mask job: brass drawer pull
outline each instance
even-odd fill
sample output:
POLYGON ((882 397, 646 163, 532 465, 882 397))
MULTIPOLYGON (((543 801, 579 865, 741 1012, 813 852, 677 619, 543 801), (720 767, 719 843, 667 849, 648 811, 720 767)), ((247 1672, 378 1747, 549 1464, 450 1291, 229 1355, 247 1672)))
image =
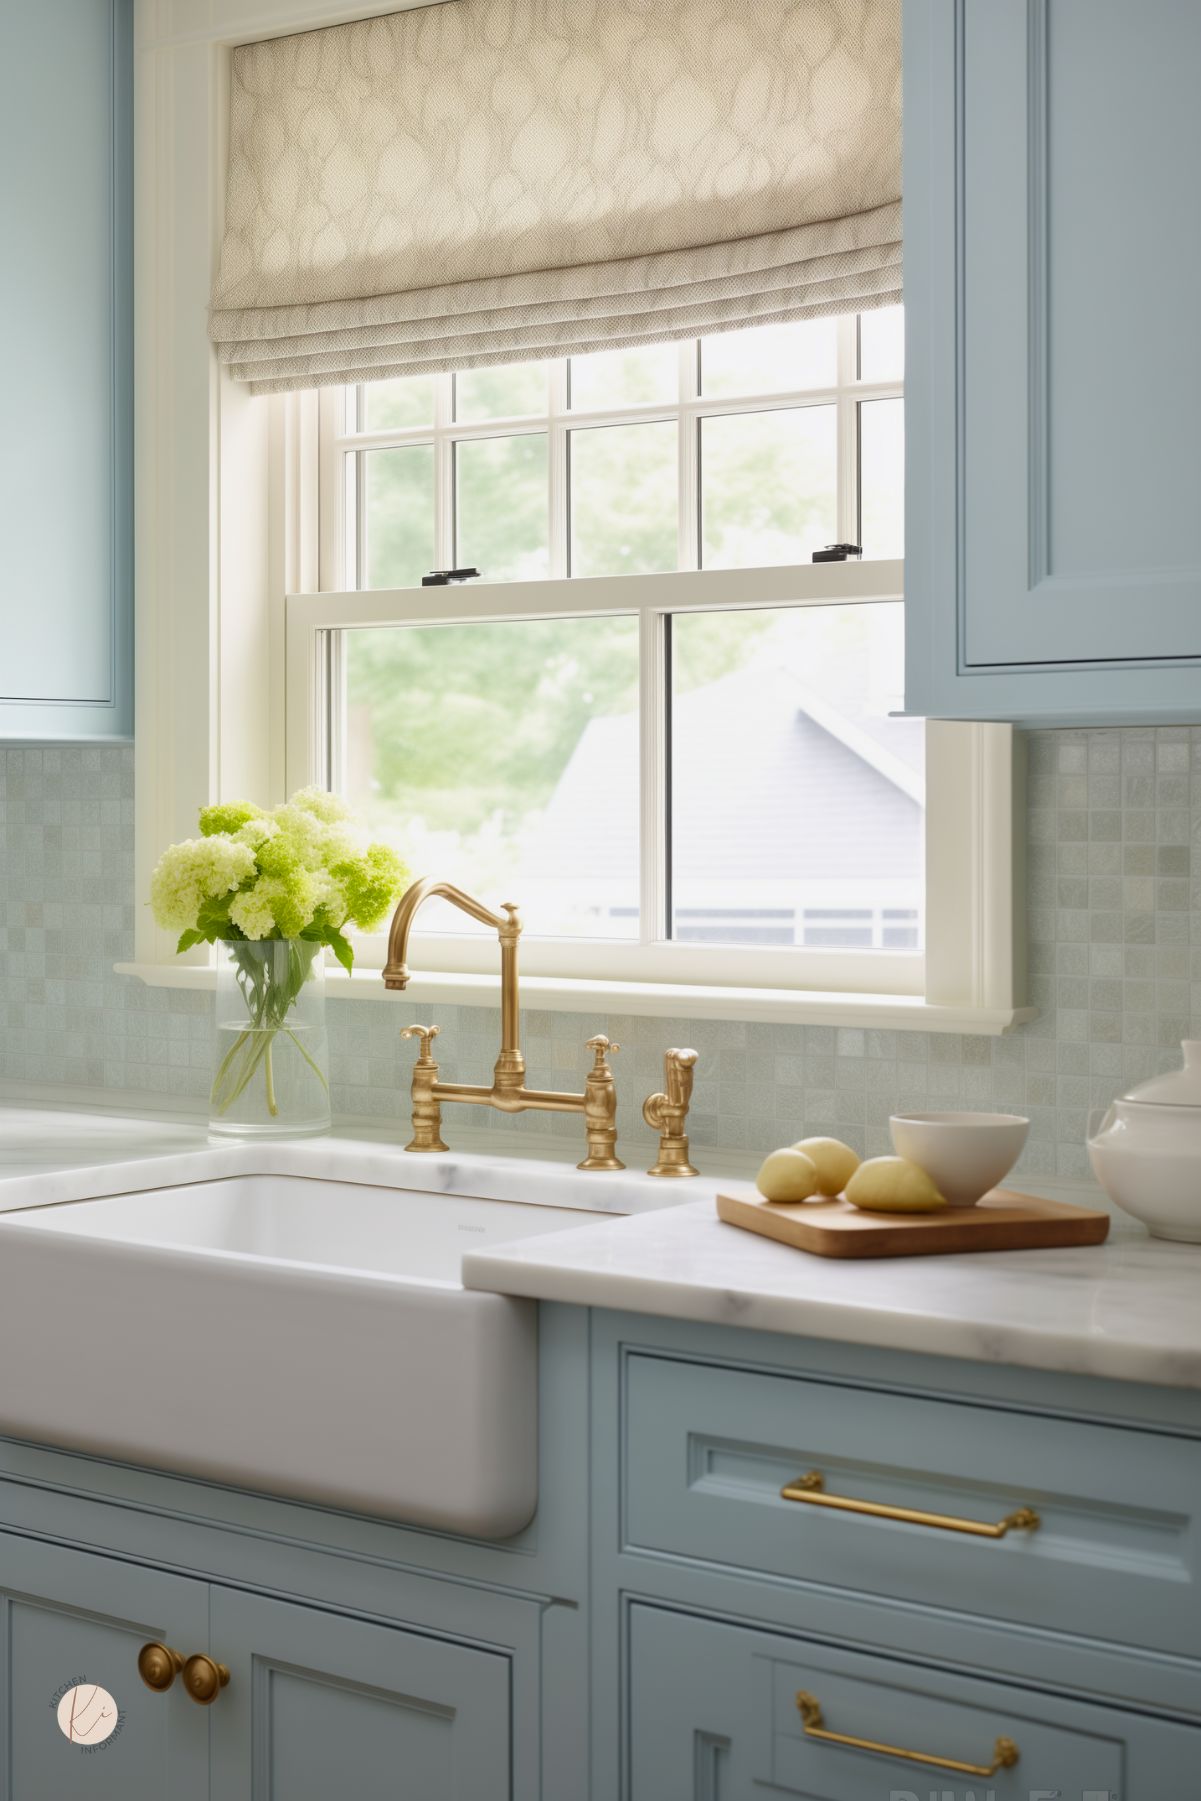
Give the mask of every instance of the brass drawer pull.
POLYGON ((1035 1530, 1041 1522, 1034 1508, 1023 1506, 996 1523, 982 1522, 962 1517, 935 1513, 851 1497, 825 1493, 822 1472, 811 1470, 782 1488, 781 1497, 788 1501, 799 1502, 916 1525, 952 1531, 989 1539, 1001 1539, 1013 1530, 1035 1530))
POLYGON ((826 1743, 847 1747, 918 1764, 922 1766, 975 1777, 989 1778, 1002 1769, 1013 1768, 1019 1761, 1019 1748, 1011 1738, 1001 1736, 996 1739, 993 1752, 993 1761, 985 1766, 954 1759, 941 1757, 886 1743, 832 1731, 824 1727, 821 1706, 814 1695, 801 1690, 796 1696, 796 1704, 801 1715, 804 1733, 808 1737, 826 1743))

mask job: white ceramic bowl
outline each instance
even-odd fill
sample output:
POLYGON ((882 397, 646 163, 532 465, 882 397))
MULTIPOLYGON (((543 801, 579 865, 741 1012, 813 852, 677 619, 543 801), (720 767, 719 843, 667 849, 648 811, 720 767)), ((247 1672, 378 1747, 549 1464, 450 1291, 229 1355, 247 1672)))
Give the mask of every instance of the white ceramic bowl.
POLYGON ((889 1123, 895 1153, 923 1167, 950 1205, 972 1206, 1003 1181, 1025 1146, 1030 1124, 1028 1118, 1007 1114, 976 1112, 926 1112, 892 1116, 889 1123))

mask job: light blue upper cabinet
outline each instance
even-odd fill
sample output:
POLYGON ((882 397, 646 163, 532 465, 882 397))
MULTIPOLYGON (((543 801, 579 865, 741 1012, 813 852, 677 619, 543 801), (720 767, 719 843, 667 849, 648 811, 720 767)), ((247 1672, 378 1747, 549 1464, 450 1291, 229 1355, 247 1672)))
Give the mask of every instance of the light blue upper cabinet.
POLYGON ((907 319, 907 708, 919 714, 1026 721, 1201 720, 1201 229, 1197 190, 1201 159, 1201 5, 1185 0, 905 0, 905 288, 907 319))
POLYGON ((0 0, 0 63, 6 78, 0 121, 0 232, 4 262, 0 286, 0 340, 6 347, 4 429, 0 442, 0 520, 5 546, 5 577, 0 598, 0 740, 119 739, 132 731, 132 0, 0 0))

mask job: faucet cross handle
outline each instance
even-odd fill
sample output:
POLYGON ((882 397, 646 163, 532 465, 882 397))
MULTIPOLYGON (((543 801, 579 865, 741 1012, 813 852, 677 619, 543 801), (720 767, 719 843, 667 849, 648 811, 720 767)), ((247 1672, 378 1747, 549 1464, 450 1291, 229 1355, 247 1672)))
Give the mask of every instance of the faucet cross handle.
POLYGON ((414 1065, 411 1085, 413 1137, 405 1149, 411 1152, 445 1151, 447 1147, 441 1136, 441 1109, 438 1094, 439 1067, 432 1054, 432 1042, 439 1032, 438 1026, 414 1024, 403 1029, 400 1035, 402 1039, 417 1037, 420 1041, 419 1055, 414 1065))
POLYGON ((418 1062, 423 1065, 433 1062, 431 1046, 433 1040, 439 1033, 440 1029, 437 1025, 427 1026, 413 1024, 403 1029, 400 1035, 402 1039, 420 1038, 420 1046, 418 1062))
POLYGON ((584 1115, 588 1151, 586 1157, 577 1167, 588 1170, 619 1170, 625 1167, 616 1154, 617 1134, 616 1125, 617 1097, 612 1069, 606 1059, 608 1054, 619 1050, 620 1046, 603 1034, 598 1034, 587 1040, 587 1046, 594 1054, 594 1062, 585 1079, 584 1115))

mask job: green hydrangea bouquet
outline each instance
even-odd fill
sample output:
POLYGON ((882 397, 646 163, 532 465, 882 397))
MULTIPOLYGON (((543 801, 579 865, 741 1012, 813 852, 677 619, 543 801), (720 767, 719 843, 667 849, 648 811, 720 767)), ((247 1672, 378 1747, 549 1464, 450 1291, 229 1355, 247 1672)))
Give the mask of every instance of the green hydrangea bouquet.
POLYGON ((199 814, 200 837, 175 844, 163 854, 151 878, 151 908, 160 927, 179 933, 178 952, 206 942, 225 946, 246 1011, 216 1059, 211 1101, 214 1118, 227 1114, 261 1071, 268 1117, 279 1115, 276 1063, 280 1040, 303 1059, 329 1096, 327 1078, 293 1013, 325 945, 348 971, 353 965, 353 948, 345 933, 349 925, 368 931, 379 928, 407 885, 411 874, 390 846, 363 840, 338 797, 307 787, 270 812, 242 801, 206 807, 199 814))

